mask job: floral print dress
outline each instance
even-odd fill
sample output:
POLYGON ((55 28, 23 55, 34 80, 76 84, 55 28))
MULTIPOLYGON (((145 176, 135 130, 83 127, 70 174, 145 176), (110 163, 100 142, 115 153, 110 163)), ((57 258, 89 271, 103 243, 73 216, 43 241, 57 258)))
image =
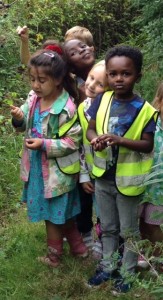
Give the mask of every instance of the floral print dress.
MULTIPOLYGON (((31 150, 30 164, 31 168, 30 169, 29 180, 25 183, 24 187, 22 200, 27 204, 28 213, 28 217, 31 222, 37 222, 43 220, 47 220, 55 224, 63 224, 69 219, 74 217, 80 213, 80 204, 79 200, 78 191, 76 188, 71 191, 55 197, 48 199, 44 197, 44 185, 42 171, 42 162, 41 158, 42 150, 31 150)), ((40 112, 40 106, 39 101, 37 101, 34 113, 34 118, 33 122, 32 135, 33 138, 42 138, 42 122, 49 112, 48 110, 40 112)))

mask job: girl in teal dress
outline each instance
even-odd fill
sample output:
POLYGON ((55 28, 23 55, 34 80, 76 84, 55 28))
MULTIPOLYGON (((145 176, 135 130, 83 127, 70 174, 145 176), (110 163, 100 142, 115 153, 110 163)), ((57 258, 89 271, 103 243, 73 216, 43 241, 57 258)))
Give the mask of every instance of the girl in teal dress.
MULTIPOLYGON (((74 217, 80 213, 80 205, 76 185, 79 161, 78 149, 80 144, 81 136, 81 128, 77 120, 76 113, 76 107, 70 95, 64 88, 64 84, 68 82, 68 77, 66 69, 66 65, 61 47, 56 45, 53 50, 46 49, 36 52, 31 58, 29 64, 29 72, 32 90, 26 101, 20 108, 11 105, 11 112, 13 119, 13 125, 17 131, 25 131, 24 150, 23 150, 21 166, 21 177, 24 182, 23 201, 27 203, 28 213, 28 217, 31 222, 45 221, 47 236, 47 242, 48 248, 47 255, 39 258, 39 261, 56 268, 59 265, 61 256, 63 252, 63 237, 66 237, 69 244, 71 253, 76 256, 87 257, 87 250, 77 229, 75 224, 74 217)), ((67 89, 72 87, 66 85, 67 89)))

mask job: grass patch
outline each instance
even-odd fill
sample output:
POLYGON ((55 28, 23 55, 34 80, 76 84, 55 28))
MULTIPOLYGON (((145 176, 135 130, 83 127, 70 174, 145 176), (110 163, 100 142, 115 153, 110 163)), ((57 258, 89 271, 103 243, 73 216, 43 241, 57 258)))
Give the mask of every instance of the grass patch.
MULTIPOLYGON (((23 204, 17 211, 17 213, 14 213, 8 224, 0 229, 0 263, 1 267, 0 284, 0 299, 3 300, 30 300, 65 300, 69 299, 74 300, 110 300, 115 298, 111 293, 111 283, 105 283, 96 290, 87 288, 85 284, 87 280, 93 273, 95 269, 95 263, 89 258, 83 260, 74 258, 70 255, 67 243, 64 244, 64 254, 61 266, 55 269, 43 265, 37 261, 37 256, 44 255, 46 252, 45 228, 43 223, 29 223, 26 216, 26 207, 23 204)), ((147 292, 147 290, 138 285, 125 295, 120 295, 117 299, 124 300, 131 300, 136 299, 136 296, 141 297, 141 300, 154 299, 147 292)))

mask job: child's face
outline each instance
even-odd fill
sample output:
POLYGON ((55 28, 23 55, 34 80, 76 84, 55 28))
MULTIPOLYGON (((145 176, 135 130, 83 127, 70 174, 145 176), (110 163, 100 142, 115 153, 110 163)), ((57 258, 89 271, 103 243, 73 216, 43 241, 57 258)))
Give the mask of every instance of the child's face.
POLYGON ((81 70, 84 68, 90 67, 93 66, 95 60, 94 55, 94 47, 90 47, 81 41, 77 39, 73 39, 66 42, 65 47, 65 49, 68 59, 72 66, 79 70, 81 70))
POLYGON ((134 62, 129 57, 123 56, 114 56, 107 62, 106 69, 108 80, 109 87, 115 92, 115 97, 121 99, 131 99, 129 98, 133 96, 133 89, 136 82, 140 77, 141 76, 137 71, 135 67, 134 62))
POLYGON ((58 88, 57 88, 60 83, 61 80, 59 80, 52 78, 49 76, 44 72, 44 68, 40 67, 35 68, 33 65, 30 69, 30 80, 31 86, 34 91, 37 95, 39 97, 44 99, 45 100, 51 100, 56 98, 56 94, 58 93, 58 88))
POLYGON ((87 79, 85 83, 85 93, 87 97, 94 98, 100 93, 104 92, 105 89, 108 84, 107 81, 105 66, 99 65, 101 66, 95 66, 89 73, 87 79))

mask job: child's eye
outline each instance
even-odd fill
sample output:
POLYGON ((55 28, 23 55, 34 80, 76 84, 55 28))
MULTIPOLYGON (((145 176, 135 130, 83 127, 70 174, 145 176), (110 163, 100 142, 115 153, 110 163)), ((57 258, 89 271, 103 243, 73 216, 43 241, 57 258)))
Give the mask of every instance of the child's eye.
POLYGON ((77 54, 77 51, 74 51, 70 53, 70 55, 71 57, 77 54))
POLYGON ((104 88, 103 84, 101 83, 99 83, 99 87, 104 88))
POLYGON ((117 74, 111 72, 111 73, 106 74, 111 77, 113 77, 117 74))
POLYGON ((128 72, 124 72, 123 75, 127 77, 128 76, 130 76, 130 73, 128 72))
POLYGON ((88 46, 86 44, 82 44, 81 47, 82 48, 86 48, 88 46))

